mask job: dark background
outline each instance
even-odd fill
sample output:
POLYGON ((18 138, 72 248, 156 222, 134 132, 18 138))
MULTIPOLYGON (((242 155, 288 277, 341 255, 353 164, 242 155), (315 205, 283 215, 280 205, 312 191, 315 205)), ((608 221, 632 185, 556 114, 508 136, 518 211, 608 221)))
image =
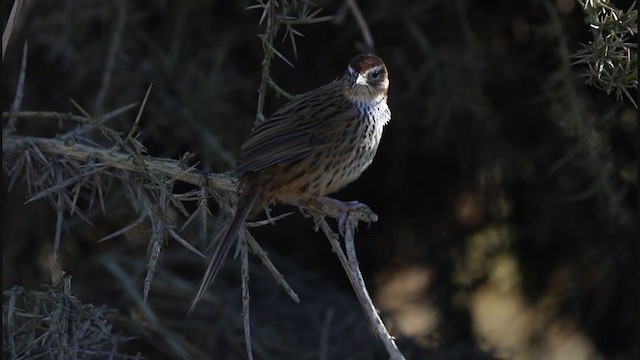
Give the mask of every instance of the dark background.
MULTIPOLYGON (((379 222, 358 228, 357 243, 361 266, 375 302, 407 358, 591 358, 630 359, 638 356, 638 259, 637 111, 630 103, 583 84, 582 66, 569 66, 564 52, 573 53, 592 37, 579 4, 573 1, 379 1, 359 1, 375 42, 375 52, 387 63, 391 81, 389 103, 393 116, 373 165, 360 179, 334 197, 367 203, 379 216, 379 222)), ((24 38, 30 40, 23 109, 78 113, 68 99, 72 98, 94 116, 142 99, 150 82, 154 85, 141 121, 141 138, 151 156, 175 158, 188 150, 204 171, 223 172, 232 169, 239 147, 254 121, 262 59, 260 10, 245 10, 251 1, 32 1, 7 50, 2 70, 3 112, 13 101, 24 38), (103 101, 97 101, 111 47, 115 60, 103 101)), ((177 336, 212 359, 243 358, 238 261, 229 261, 211 293, 214 299, 190 318, 183 318, 205 264, 171 240, 163 251, 148 301, 162 324, 152 331, 131 320, 139 316, 132 294, 143 290, 149 229, 142 227, 103 244, 96 241, 137 219, 117 185, 110 191, 107 212, 88 211, 94 226, 70 219, 64 231, 61 252, 64 270, 73 276, 73 290, 80 300, 121 310, 115 326, 136 338, 122 347, 154 359, 183 357, 166 346, 166 337, 177 336), (106 264, 119 264, 134 286, 128 289, 106 264)), ((328 329, 329 359, 385 359, 384 351, 369 330, 339 264, 325 239, 312 230, 313 222, 297 214, 253 233, 302 298, 302 305, 293 304, 257 261, 252 262, 252 325, 257 358, 317 358, 322 329, 328 329)), ((275 46, 294 63, 295 69, 275 57, 271 74, 280 87, 295 95, 339 77, 351 57, 365 50, 360 29, 343 2, 317 1, 324 15, 338 15, 334 21, 295 27, 305 36, 297 38, 297 58, 281 32, 275 46)), ((46 200, 24 205, 25 187, 17 187, 3 200, 3 291, 17 284, 32 289, 50 280, 48 263, 55 229, 55 211, 46 200)), ((35 119, 17 123, 19 135, 53 136, 64 131, 55 121, 35 119)), ((203 251, 213 236, 204 237, 192 225, 181 235, 203 251)), ((135 109, 110 124, 127 134, 135 116, 135 109)), ((269 114, 287 101, 269 90, 264 113, 269 114)), ((626 10, 631 1, 614 1, 614 5, 626 10)), ((5 22, 12 2, 3 2, 5 22)), ((275 213, 292 210, 276 206, 275 213)), ((175 191, 191 189, 182 183, 175 191)))

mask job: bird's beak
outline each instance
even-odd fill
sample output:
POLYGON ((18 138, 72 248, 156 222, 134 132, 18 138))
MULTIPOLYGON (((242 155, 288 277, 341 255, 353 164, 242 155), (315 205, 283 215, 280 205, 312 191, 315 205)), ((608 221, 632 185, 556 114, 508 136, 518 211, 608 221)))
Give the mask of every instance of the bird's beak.
POLYGON ((362 75, 363 74, 358 74, 356 81, 356 84, 359 85, 367 85, 367 80, 366 76, 362 75))

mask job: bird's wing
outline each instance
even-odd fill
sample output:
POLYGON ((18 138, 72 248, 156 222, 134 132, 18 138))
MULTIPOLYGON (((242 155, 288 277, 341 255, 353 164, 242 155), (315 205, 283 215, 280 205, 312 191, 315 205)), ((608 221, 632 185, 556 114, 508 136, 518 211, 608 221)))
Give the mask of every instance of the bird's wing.
MULTIPOLYGON (((340 117, 340 110, 344 114, 347 104, 340 104, 340 98, 336 97, 327 101, 327 89, 322 89, 333 84, 332 83, 299 96, 261 123, 255 126, 242 146, 236 169, 236 174, 241 175, 247 172, 256 171, 272 165, 285 165, 304 158, 316 147, 326 142, 327 136, 331 133, 332 123, 340 117), (321 103, 323 100, 326 104, 321 103)), ((328 93, 337 93, 336 89, 328 93)))

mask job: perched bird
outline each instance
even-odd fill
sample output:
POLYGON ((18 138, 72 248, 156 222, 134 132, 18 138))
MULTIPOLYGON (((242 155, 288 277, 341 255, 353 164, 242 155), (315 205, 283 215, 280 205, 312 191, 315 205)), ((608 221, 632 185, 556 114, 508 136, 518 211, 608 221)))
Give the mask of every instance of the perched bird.
MULTIPOLYGON (((252 129, 247 139, 243 144, 235 172, 239 179, 237 207, 230 222, 217 244, 197 294, 191 305, 190 313, 220 269, 247 217, 253 212, 275 202, 295 204, 306 199, 322 199, 325 195, 335 192, 357 179, 372 162, 380 142, 384 126, 389 122, 391 115, 387 102, 389 79, 387 69, 383 61, 375 55, 363 54, 354 57, 350 62, 344 75, 330 83, 298 96, 252 129)), ((342 204, 345 211, 352 205, 331 199, 333 204, 342 204)))

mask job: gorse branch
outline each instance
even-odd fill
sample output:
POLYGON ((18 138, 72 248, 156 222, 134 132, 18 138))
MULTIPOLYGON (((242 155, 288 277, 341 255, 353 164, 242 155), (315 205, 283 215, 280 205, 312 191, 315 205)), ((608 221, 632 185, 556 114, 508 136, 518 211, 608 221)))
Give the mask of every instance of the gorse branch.
POLYGON ((638 12, 635 8, 635 2, 625 11, 617 9, 607 0, 579 0, 585 15, 585 22, 589 25, 593 40, 582 45, 582 49, 578 51, 572 56, 575 60, 574 64, 582 64, 587 65, 582 75, 587 84, 604 91, 608 94, 614 92, 619 101, 624 95, 637 109, 638 106, 633 96, 629 93, 630 89, 637 89, 638 85, 637 28, 638 12))
POLYGON ((571 202, 578 201, 593 197, 598 198, 602 203, 601 209, 603 216, 610 219, 614 223, 622 225, 628 225, 632 223, 632 216, 621 203, 621 193, 612 181, 611 174, 612 165, 608 147, 603 140, 606 136, 600 119, 584 116, 586 104, 581 102, 571 70, 571 55, 567 45, 566 36, 562 30, 559 17, 553 5, 549 0, 543 2, 551 16, 551 22, 547 30, 549 34, 557 44, 556 55, 560 61, 560 65, 549 87, 552 91, 548 94, 554 105, 552 110, 566 115, 558 119, 558 125, 567 135, 576 140, 574 147, 570 152, 553 163, 547 170, 547 174, 553 174, 558 172, 570 163, 579 163, 588 170, 590 182, 584 189, 565 197, 564 201, 571 202))
POLYGON ((117 350, 117 345, 128 341, 126 337, 114 331, 107 320, 118 311, 83 303, 71 293, 71 277, 64 276, 51 286, 41 291, 15 287, 3 292, 3 305, 2 312, 3 324, 4 358, 11 359, 39 358, 50 359, 77 359, 82 358, 91 359, 104 358, 125 360, 135 358, 117 350), (31 342, 26 339, 37 339, 31 342))
POLYGON ((289 39, 294 54, 297 58, 297 52, 296 37, 304 35, 293 27, 295 25, 305 25, 328 21, 332 20, 332 16, 318 16, 322 9, 311 9, 315 6, 308 1, 302 0, 258 0, 258 4, 249 7, 246 9, 261 9, 262 13, 258 25, 260 26, 264 25, 264 32, 257 34, 261 41, 264 55, 262 63, 262 71, 260 83, 258 90, 258 100, 256 114, 256 124, 263 121, 265 117, 263 113, 267 88, 269 86, 273 88, 277 94, 290 98, 292 97, 278 86, 270 76, 270 72, 272 59, 276 56, 292 67, 294 66, 292 62, 276 48, 275 41, 282 27, 284 27, 285 31, 283 40, 289 39))

